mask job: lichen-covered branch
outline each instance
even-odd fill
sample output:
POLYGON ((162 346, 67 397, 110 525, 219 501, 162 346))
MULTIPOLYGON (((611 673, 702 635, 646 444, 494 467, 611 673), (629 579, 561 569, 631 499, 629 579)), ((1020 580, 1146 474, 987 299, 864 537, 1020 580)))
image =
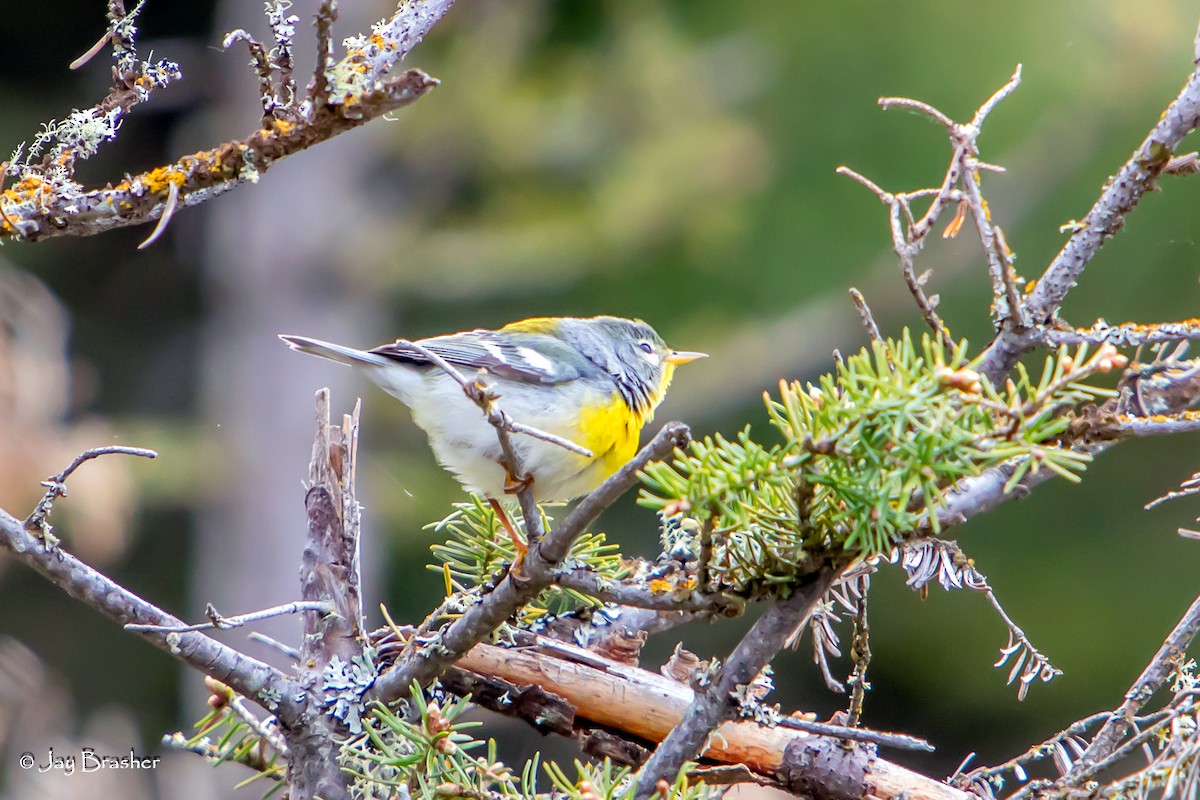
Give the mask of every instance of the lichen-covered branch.
POLYGON ((1200 598, 1196 598, 1145 668, 1126 693, 1124 702, 1113 712, 1069 773, 1061 781, 1067 785, 1091 778, 1097 767, 1114 752, 1127 732, 1133 728, 1133 717, 1142 707, 1166 682, 1173 672, 1179 669, 1190 645, 1200 631, 1200 598))
MULTIPOLYGON (((59 236, 83 236, 154 221, 172 207, 185 208, 199 204, 244 183, 256 182, 273 163, 416 101, 438 82, 418 69, 392 75, 391 70, 450 8, 454 0, 409 0, 389 19, 377 24, 369 36, 352 38, 346 56, 321 74, 327 79, 311 87, 307 97, 294 96, 290 81, 290 38, 273 65, 259 63, 260 83, 268 82, 267 67, 277 68, 280 88, 264 107, 268 112, 260 129, 243 138, 180 157, 177 161, 102 187, 87 188, 74 181, 74 159, 90 157, 102 142, 114 139, 121 114, 155 88, 179 77, 177 68, 167 62, 137 65, 129 60, 133 29, 115 21, 114 53, 133 73, 121 72, 120 85, 95 109, 77 113, 50 129, 57 143, 42 164, 14 160, 7 171, 16 181, 0 194, 0 241, 12 238, 33 241, 59 236)), ((280 10, 270 20, 278 37, 290 33, 280 10)))
POLYGON ((365 709, 359 700, 375 675, 363 667, 366 642, 361 595, 359 555, 360 514, 355 492, 359 404, 341 425, 331 424, 328 389, 321 389, 316 395, 316 431, 305 502, 308 524, 307 539, 301 560, 300 581, 304 601, 329 603, 333 613, 305 612, 298 679, 310 689, 325 713, 307 715, 303 723, 288 730, 288 783, 295 798, 350 799, 349 780, 338 760, 334 742, 347 732, 360 730, 365 709))

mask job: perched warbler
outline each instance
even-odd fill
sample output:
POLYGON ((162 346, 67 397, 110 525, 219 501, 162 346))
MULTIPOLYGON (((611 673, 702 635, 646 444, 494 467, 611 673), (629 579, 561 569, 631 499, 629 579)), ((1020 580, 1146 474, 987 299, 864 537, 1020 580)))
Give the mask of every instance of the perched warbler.
MULTIPOLYGON (((566 439, 592 452, 590 458, 530 435, 512 434, 512 443, 537 501, 570 500, 593 490, 635 455, 642 426, 650 420, 673 378, 675 366, 705 357, 705 353, 673 351, 650 326, 639 320, 600 316, 591 318, 544 317, 521 320, 495 330, 475 330, 418 340, 418 344, 470 376, 483 369, 503 411, 512 419, 566 439)), ((454 378, 409 344, 399 341, 365 351, 300 336, 280 335, 292 349, 352 366, 411 409, 415 423, 425 431, 438 462, 456 476, 466 489, 495 502, 518 487, 502 465, 502 453, 496 431, 454 378)))

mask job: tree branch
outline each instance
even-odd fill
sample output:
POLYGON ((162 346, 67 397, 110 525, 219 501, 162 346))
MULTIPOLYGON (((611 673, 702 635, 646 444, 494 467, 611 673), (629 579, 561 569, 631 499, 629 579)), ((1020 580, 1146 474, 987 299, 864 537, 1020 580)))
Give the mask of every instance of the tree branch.
POLYGON ((1123 227, 1126 218, 1147 191, 1153 189, 1184 137, 1200 124, 1200 70, 1194 69, 1182 90, 1131 157, 1106 184, 1099 197, 1024 300, 1031 328, 1023 330, 1007 323, 983 354, 978 370, 996 382, 1001 381, 1021 355, 1038 344, 1048 326, 1052 325, 1067 294, 1107 239, 1123 227))
POLYGON ((783 646, 793 631, 806 620, 813 608, 840 574, 843 568, 829 565, 799 580, 790 596, 775 603, 750 629, 717 672, 707 690, 697 695, 680 722, 662 742, 639 774, 636 800, 645 800, 655 793, 658 782, 662 780, 672 783, 686 761, 696 756, 717 726, 735 714, 745 689, 783 646))
MULTIPOLYGON (((114 22, 114 55, 125 70, 135 70, 98 108, 81 113, 76 125, 58 125, 59 144, 51 154, 70 155, 59 163, 12 165, 8 171, 18 177, 16 184, 0 193, 0 242, 9 237, 33 241, 58 236, 85 236, 156 220, 170 209, 194 206, 246 182, 254 182, 275 162, 409 104, 428 92, 438 81, 417 69, 393 76, 390 71, 449 9, 454 0, 409 0, 390 18, 375 25, 372 36, 352 38, 347 56, 324 72, 329 78, 328 90, 321 98, 293 98, 290 106, 274 106, 275 117, 265 119, 262 127, 244 139, 227 142, 102 188, 88 189, 73 181, 73 158, 90 156, 101 142, 115 137, 115 124, 124 110, 145 98, 148 89, 180 77, 173 64, 145 65, 139 71, 132 50, 132 28, 114 22), (66 135, 84 129, 90 138, 82 139, 66 135), (92 132, 97 126, 88 122, 103 121, 103 134, 92 132)), ((290 80, 290 54, 286 64, 278 64, 282 81, 290 80)))
MULTIPOLYGON (((582 719, 636 741, 660 741, 680 722, 696 695, 686 684, 632 665, 615 662, 583 650, 587 658, 570 659, 569 649, 544 652, 532 647, 508 648, 480 643, 457 662, 450 681, 451 691, 462 695, 478 685, 463 676, 477 675, 501 680, 519 687, 540 687, 568 706, 577 725, 582 719)), ((841 740, 790 728, 792 719, 786 717, 776 726, 749 720, 725 722, 709 738, 702 756, 707 760, 730 764, 744 764, 759 774, 783 780, 799 771, 815 779, 819 765, 814 761, 807 766, 797 762, 795 750, 788 746, 796 744, 835 749, 844 747, 841 740)), ((866 778, 870 793, 881 800, 968 800, 972 796, 880 758, 873 757, 866 778)), ((538 721, 520 701, 492 709, 500 712, 538 721)), ((561 705, 553 717, 563 717, 561 705)))
POLYGON ((1103 762, 1115 751, 1123 736, 1132 725, 1132 718, 1142 707, 1164 684, 1169 676, 1181 666, 1187 650, 1200 630, 1200 596, 1191 605, 1167 637, 1161 647, 1125 695, 1125 701, 1113 712, 1068 774, 1061 779, 1062 784, 1071 785, 1091 777, 1099 764, 1103 762))
MULTIPOLYGON (((5 512, 0 511, 0 544, 22 562, 74 597, 120 625, 135 623, 184 628, 185 623, 155 606, 58 548, 48 548, 20 522, 5 512)), ((277 669, 197 632, 176 632, 140 631, 139 636, 170 655, 225 684, 275 715, 286 725, 297 723, 307 708, 306 694, 300 685, 277 669)))

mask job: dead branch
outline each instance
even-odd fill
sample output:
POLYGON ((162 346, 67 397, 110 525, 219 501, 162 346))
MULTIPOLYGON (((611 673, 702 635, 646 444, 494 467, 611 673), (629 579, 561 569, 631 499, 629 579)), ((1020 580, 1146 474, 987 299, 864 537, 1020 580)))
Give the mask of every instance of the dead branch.
MULTIPOLYGON (((601 658, 585 650, 586 658, 572 660, 565 654, 549 653, 532 648, 505 648, 480 643, 457 662, 456 668, 483 676, 496 677, 518 687, 542 687, 568 704, 577 720, 586 720, 637 741, 662 741, 683 717, 696 696, 689 686, 651 671, 601 658)), ((703 758, 729 764, 743 764, 766 777, 785 778, 785 772, 798 767, 788 756, 789 746, 798 742, 805 745, 841 747, 840 741, 782 727, 773 727, 749 720, 724 722, 707 740, 703 758)), ((970 795, 876 757, 865 779, 866 791, 879 798, 908 798, 912 800, 968 800, 970 795)))

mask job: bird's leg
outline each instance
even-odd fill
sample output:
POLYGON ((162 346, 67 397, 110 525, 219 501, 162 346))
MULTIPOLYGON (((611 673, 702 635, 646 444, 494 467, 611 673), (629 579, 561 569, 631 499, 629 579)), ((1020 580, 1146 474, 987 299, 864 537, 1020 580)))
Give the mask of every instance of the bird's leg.
POLYGON ((488 498, 488 502, 491 507, 508 534, 513 544, 516 551, 516 557, 513 568, 517 569, 522 562, 528 548, 524 541, 522 540, 513 523, 500 503, 496 499, 488 498))

